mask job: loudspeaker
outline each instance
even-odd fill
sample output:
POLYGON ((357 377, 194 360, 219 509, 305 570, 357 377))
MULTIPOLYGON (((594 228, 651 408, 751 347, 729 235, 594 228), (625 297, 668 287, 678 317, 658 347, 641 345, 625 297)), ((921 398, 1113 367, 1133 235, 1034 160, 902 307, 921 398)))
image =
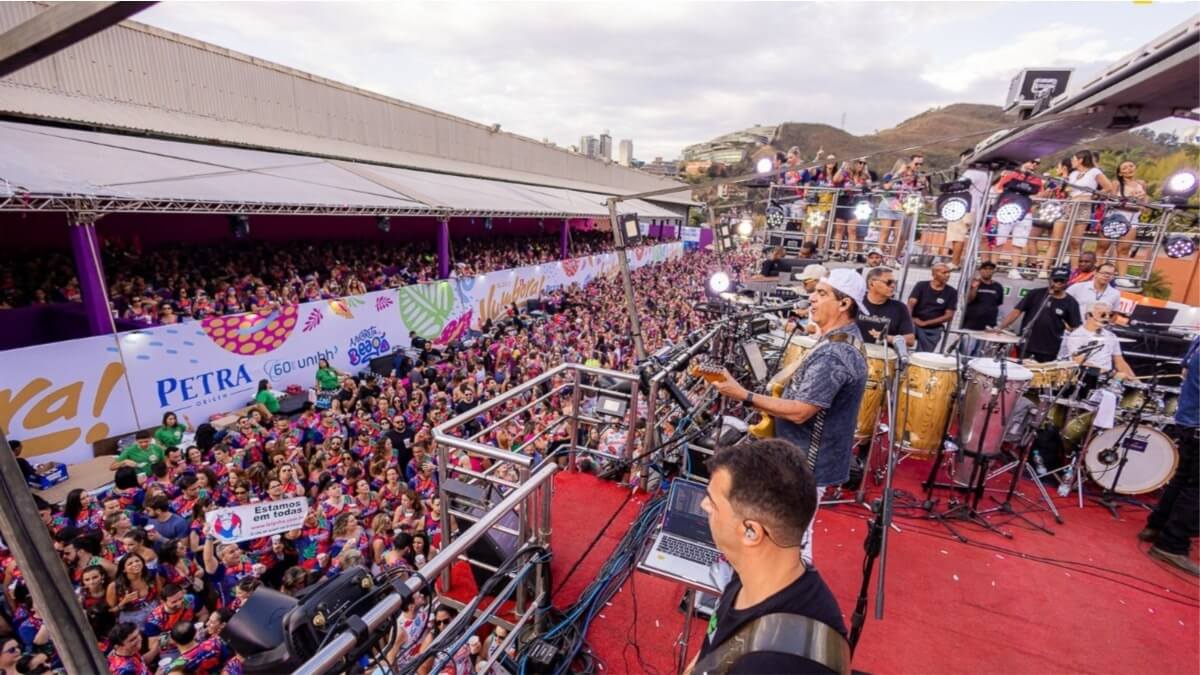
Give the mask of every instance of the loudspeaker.
POLYGON ((389 353, 369 360, 369 369, 375 374, 384 377, 389 376, 392 370, 397 368, 397 352, 389 353))
MULTIPOLYGON (((443 485, 449 504, 443 506, 468 515, 464 517, 457 517, 457 527, 461 533, 472 525, 498 502, 500 498, 496 493, 494 487, 448 479, 443 485)), ((516 552, 518 545, 517 536, 494 527, 468 548, 468 558, 495 567, 499 566, 516 552)), ((511 511, 501 518, 497 525, 513 532, 520 530, 517 512, 511 511)), ((479 588, 495 574, 491 570, 472 564, 470 569, 479 588)))

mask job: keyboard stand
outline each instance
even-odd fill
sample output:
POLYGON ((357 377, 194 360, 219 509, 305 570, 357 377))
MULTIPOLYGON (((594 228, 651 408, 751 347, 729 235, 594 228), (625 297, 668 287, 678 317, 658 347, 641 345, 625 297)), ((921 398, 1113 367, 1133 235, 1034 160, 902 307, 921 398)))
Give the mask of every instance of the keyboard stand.
POLYGON ((646 560, 653 550, 653 542, 658 533, 656 529, 643 544, 640 558, 634 571, 640 571, 653 576, 682 585, 684 589, 684 615, 679 638, 675 642, 682 647, 677 662, 675 672, 682 673, 687 665, 690 646, 690 622, 694 615, 695 595, 698 591, 719 597, 723 590, 706 581, 693 579, 676 575, 646 565, 646 560))

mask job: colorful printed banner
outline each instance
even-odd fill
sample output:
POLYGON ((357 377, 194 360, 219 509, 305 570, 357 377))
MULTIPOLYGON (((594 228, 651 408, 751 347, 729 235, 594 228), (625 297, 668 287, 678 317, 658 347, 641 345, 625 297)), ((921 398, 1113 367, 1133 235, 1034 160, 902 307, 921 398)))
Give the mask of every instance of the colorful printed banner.
MULTIPOLYGON (((617 255, 609 253, 331 300, 291 305, 273 312, 214 317, 205 320, 0 352, 0 428, 25 444, 25 456, 41 461, 80 462, 92 458, 92 441, 159 425, 166 411, 186 415, 195 426, 217 414, 248 405, 264 378, 277 391, 293 384, 312 387, 319 360, 326 359, 340 371, 358 372, 374 357, 410 346, 413 333, 443 345, 545 291, 617 273, 617 255)), ((631 249, 628 257, 633 268, 681 256, 684 248, 679 242, 631 249)))
POLYGON ((213 510, 205 514, 208 527, 218 541, 227 544, 278 534, 296 529, 301 529, 308 512, 308 498, 302 497, 284 500, 260 502, 213 510))

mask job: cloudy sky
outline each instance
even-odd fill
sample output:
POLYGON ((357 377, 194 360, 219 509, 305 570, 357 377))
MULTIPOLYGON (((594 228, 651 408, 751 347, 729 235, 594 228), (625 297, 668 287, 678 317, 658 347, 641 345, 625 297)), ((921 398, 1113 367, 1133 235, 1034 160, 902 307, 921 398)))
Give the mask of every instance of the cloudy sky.
POLYGON ((844 113, 847 131, 865 133, 893 125, 932 106, 958 102, 1002 104, 1011 77, 1025 66, 1074 66, 1074 85, 1193 14, 1188 3, 1077 2, 1067 3, 742 3, 654 2, 633 3, 387 3, 163 2, 135 19, 255 56, 483 123, 500 123, 506 130, 566 146, 578 144, 579 136, 610 129, 614 139, 633 138, 636 158, 677 157, 683 146, 750 125, 797 121, 839 124, 844 113))

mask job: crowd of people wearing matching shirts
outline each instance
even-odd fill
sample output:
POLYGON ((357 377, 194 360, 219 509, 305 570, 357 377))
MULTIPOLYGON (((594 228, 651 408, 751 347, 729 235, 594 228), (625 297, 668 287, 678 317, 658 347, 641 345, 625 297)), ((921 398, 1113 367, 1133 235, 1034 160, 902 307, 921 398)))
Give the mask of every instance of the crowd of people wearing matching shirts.
MULTIPOLYGON (((322 361, 314 386, 327 389, 328 408, 310 406, 292 418, 258 406, 210 441, 187 444, 192 421, 168 412, 156 432, 143 432, 113 459, 114 486, 96 495, 73 489, 61 505, 40 503, 40 518, 50 531, 113 674, 209 675, 239 673, 241 661, 219 634, 249 595, 262 584, 291 595, 350 566, 363 565, 375 571, 418 567, 442 546, 441 515, 432 427, 566 361, 628 370, 634 359, 621 287, 615 278, 601 277, 584 286, 554 290, 540 299, 545 314, 534 317, 511 306, 506 317, 481 327, 455 345, 436 345, 416 337, 410 353, 389 376, 340 372, 322 361), (236 544, 220 544, 205 524, 205 513, 221 507, 295 497, 308 498, 310 507, 303 528, 236 544)), ((718 269, 737 272, 754 264, 754 254, 701 252, 634 270, 647 350, 678 341, 705 324, 692 305, 703 299, 707 276, 718 269)), ((14 557, 0 549, 5 591, 0 618, 0 673, 25 673, 60 667, 42 617, 38 615, 14 557)), ((488 433, 481 442, 551 461, 563 437, 530 439, 537 425, 559 414, 568 401, 552 398, 488 433)), ((438 600, 418 594, 403 611, 393 657, 400 662, 419 654, 454 610, 438 605, 428 626, 424 606, 438 600)), ((469 674, 495 642, 470 641, 443 672, 469 674)), ((521 405, 516 398, 471 422, 485 426, 521 405)), ((451 452, 448 471, 459 465, 483 470, 481 459, 451 452)))

